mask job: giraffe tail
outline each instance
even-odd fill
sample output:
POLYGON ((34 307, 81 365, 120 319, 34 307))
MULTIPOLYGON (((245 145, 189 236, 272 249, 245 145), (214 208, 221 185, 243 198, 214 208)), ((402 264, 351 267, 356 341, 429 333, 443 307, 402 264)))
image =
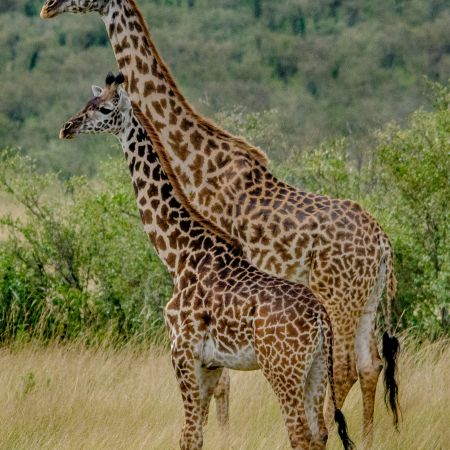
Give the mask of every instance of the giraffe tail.
POLYGON ((398 430, 400 408, 398 396, 398 381, 396 376, 397 368, 397 359, 400 348, 400 344, 397 338, 393 335, 392 318, 392 305, 395 295, 397 286, 397 282, 394 271, 393 265, 392 250, 390 245, 386 252, 381 264, 385 262, 386 266, 387 283, 386 287, 387 293, 386 307, 383 311, 385 325, 386 329, 383 335, 382 344, 382 354, 384 361, 384 376, 383 378, 385 390, 385 400, 386 406, 392 411, 394 427, 398 430))
POLYGON ((324 335, 324 348, 327 353, 327 369, 331 395, 335 411, 334 418, 337 425, 338 433, 345 450, 350 450, 354 448, 354 444, 348 434, 348 430, 346 420, 341 410, 337 406, 335 390, 333 362, 333 334, 331 322, 328 315, 325 310, 323 316, 321 319, 324 335))

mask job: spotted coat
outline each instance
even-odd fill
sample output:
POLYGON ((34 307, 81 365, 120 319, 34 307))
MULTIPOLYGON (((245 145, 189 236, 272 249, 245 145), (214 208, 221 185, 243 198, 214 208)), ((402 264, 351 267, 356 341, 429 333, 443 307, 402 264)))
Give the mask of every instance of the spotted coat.
POLYGON ((296 449, 325 448, 327 434, 323 414, 327 378, 333 387, 332 328, 327 312, 308 287, 272 276, 259 270, 243 258, 241 252, 193 220, 174 195, 174 191, 160 163, 156 148, 161 145, 152 124, 141 125, 146 119, 136 105, 132 106, 125 93, 109 75, 105 89, 92 87, 98 96, 88 102, 85 108, 66 123, 59 134, 63 138, 70 138, 80 134, 113 133, 120 140, 130 172, 144 229, 174 279, 174 292, 165 309, 165 319, 170 335, 172 360, 185 408, 185 420, 180 441, 181 449, 197 449, 203 447, 202 429, 207 413, 210 400, 224 367, 241 370, 261 369, 278 397, 292 447, 296 449))
POLYGON ((175 190, 177 198, 189 212, 214 233, 229 242, 242 248, 245 257, 260 269, 283 278, 307 284, 325 306, 332 321, 335 337, 334 353, 338 404, 342 404, 350 388, 359 376, 363 396, 363 429, 368 442, 371 438, 375 392, 378 378, 382 366, 375 337, 375 316, 383 291, 387 287, 388 300, 385 321, 390 332, 390 302, 394 296, 396 288, 391 245, 388 238, 378 223, 354 201, 331 198, 298 190, 275 178, 267 168, 267 158, 263 152, 198 115, 184 98, 153 43, 144 20, 134 0, 49 0, 40 15, 50 17, 66 11, 98 11, 106 26, 119 67, 125 75, 128 93, 149 119, 161 142, 160 161, 175 190))

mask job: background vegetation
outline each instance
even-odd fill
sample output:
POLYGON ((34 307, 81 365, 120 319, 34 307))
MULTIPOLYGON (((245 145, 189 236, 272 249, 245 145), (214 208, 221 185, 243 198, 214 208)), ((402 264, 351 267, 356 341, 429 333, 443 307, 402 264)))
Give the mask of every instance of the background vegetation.
MULTIPOLYGON (((346 135, 364 139, 368 129, 377 128, 391 119, 401 120, 420 106, 431 107, 420 80, 424 74, 434 81, 446 82, 450 73, 450 4, 447 0, 293 0, 140 0, 140 4, 157 44, 187 96, 201 112, 211 115, 231 111, 249 113, 277 110, 270 116, 271 131, 257 140, 276 162, 283 160, 294 146, 302 150, 327 138, 346 135), (284 138, 285 146, 272 139, 273 133, 284 138)), ((66 176, 72 174, 93 174, 97 167, 96 162, 112 151, 103 138, 67 143, 57 142, 57 131, 66 117, 82 106, 90 84, 102 84, 106 73, 116 67, 103 23, 95 13, 83 16, 63 15, 51 21, 42 21, 38 15, 43 0, 2 0, 0 7, 0 75, 2 82, 0 109, 0 144, 22 147, 25 152, 36 156, 40 167, 56 169, 66 176)))
MULTIPOLYGON (((156 41, 188 97, 200 111, 213 116, 220 124, 268 150, 274 171, 280 177, 301 188, 360 201, 381 223, 393 241, 399 288, 394 310, 399 329, 407 329, 424 339, 448 332, 450 276, 448 201, 450 197, 450 92, 446 80, 450 72, 450 6, 448 1, 296 0, 269 1, 257 0, 158 0, 140 2, 156 41)), ((116 67, 103 24, 97 16, 62 16, 46 23, 38 18, 41 0, 3 0, 0 6, 0 74, 3 80, 0 95, 0 340, 8 341, 33 337, 67 339, 82 338, 90 342, 110 340, 156 341, 163 335, 161 310, 172 289, 167 273, 148 244, 137 214, 131 186, 115 140, 101 136, 65 142, 56 139, 61 123, 89 99, 89 84, 102 84, 106 72, 116 67)))
MULTIPOLYGON (((39 173, 31 160, 13 151, 3 151, 0 167, 0 190, 14 199, 23 211, 20 217, 4 216, 1 222, 7 229, 7 238, 0 242, 0 328, 3 339, 16 338, 19 334, 69 338, 84 336, 90 339, 139 337, 145 339, 160 336, 163 306, 170 293, 170 279, 146 240, 136 210, 134 197, 125 165, 119 157, 101 164, 96 178, 72 177, 63 182, 55 173, 39 173)), ((450 115, 448 109, 449 89, 439 85, 435 112, 414 112, 403 129, 393 123, 373 135, 374 146, 366 149, 364 160, 354 159, 349 142, 343 139, 326 142, 310 152, 293 152, 286 162, 274 164, 273 170, 281 177, 304 188, 340 197, 358 199, 382 224, 392 239, 399 287, 394 310, 400 329, 409 328, 417 335, 435 337, 448 329, 445 313, 449 305, 450 275, 448 201, 450 197, 450 162, 449 157, 450 115)), ((233 117, 234 126, 258 135, 265 118, 233 117)))

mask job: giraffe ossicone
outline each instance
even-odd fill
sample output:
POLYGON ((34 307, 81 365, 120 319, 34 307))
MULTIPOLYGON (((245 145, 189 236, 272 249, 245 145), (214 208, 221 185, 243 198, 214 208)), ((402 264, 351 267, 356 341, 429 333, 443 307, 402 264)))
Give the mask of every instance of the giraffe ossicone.
MULTIPOLYGON (((171 342, 171 354, 185 409, 185 419, 180 440, 181 449, 200 449, 203 443, 203 427, 211 398, 225 367, 241 370, 261 369, 277 395, 293 449, 324 449, 327 438, 323 410, 327 380, 330 384, 334 406, 337 402, 334 393, 332 329, 327 312, 308 287, 277 278, 259 270, 244 259, 239 251, 194 221, 175 197, 173 189, 160 164, 158 153, 154 150, 161 146, 156 132, 150 123, 142 126, 146 119, 137 106, 124 101, 127 93, 109 78, 105 88, 63 126, 60 135, 63 139, 83 134, 112 133, 119 139, 129 168, 144 228, 159 255, 166 265, 174 280, 174 294, 165 309, 165 318, 171 342)), ((342 413, 335 407, 335 417, 344 448, 352 447, 342 413)))

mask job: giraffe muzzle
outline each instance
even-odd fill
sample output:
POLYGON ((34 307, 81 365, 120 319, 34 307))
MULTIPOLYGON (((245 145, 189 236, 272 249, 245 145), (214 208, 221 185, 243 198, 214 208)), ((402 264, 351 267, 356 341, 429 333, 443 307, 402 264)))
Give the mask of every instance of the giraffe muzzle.
POLYGON ((57 0, 47 0, 43 6, 40 13, 40 17, 43 19, 48 19, 54 17, 59 14, 58 13, 58 5, 59 1, 57 0))
POLYGON ((59 138, 62 139, 72 139, 75 137, 76 131, 76 124, 72 121, 67 121, 61 129, 59 134, 59 138))

